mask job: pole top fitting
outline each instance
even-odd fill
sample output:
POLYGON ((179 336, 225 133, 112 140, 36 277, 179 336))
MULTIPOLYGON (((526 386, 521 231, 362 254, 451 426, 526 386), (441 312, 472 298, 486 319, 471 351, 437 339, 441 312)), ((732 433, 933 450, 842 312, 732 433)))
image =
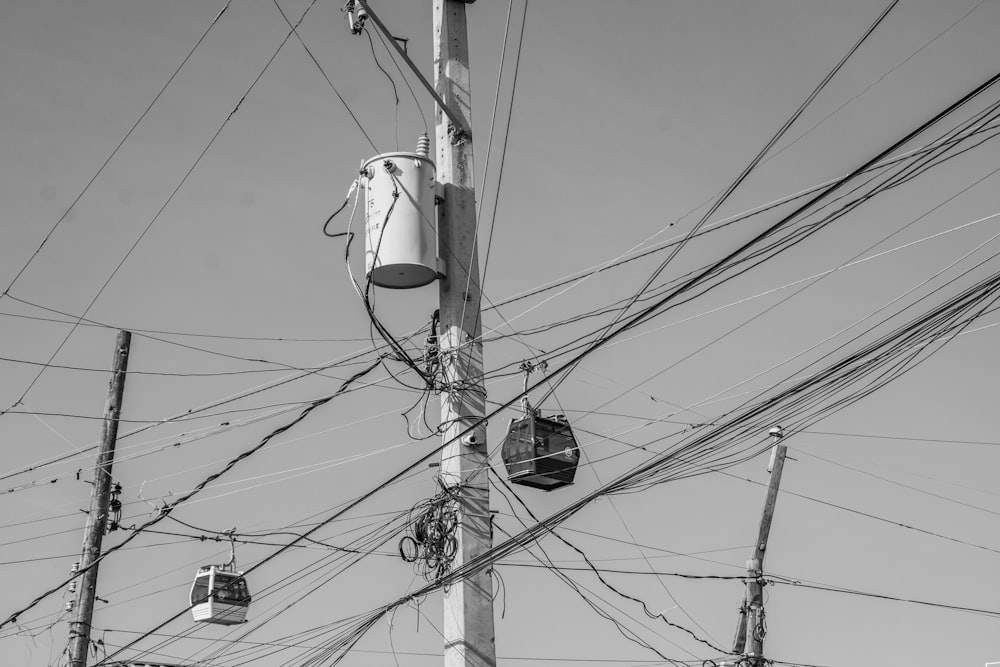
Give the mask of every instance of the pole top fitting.
POLYGON ((783 428, 779 425, 772 427, 769 431, 769 435, 776 439, 780 439, 784 437, 784 432, 783 428))

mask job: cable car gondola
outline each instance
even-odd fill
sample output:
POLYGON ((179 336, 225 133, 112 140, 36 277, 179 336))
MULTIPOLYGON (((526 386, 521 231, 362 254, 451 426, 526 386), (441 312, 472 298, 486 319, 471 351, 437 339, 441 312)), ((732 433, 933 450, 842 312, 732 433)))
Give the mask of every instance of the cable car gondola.
POLYGON ((235 541, 235 528, 227 532, 231 542, 231 557, 227 564, 201 566, 195 575, 190 594, 191 611, 195 621, 227 625, 233 625, 245 622, 251 598, 247 584, 242 572, 236 570, 235 541))
POLYGON ((251 598, 243 573, 230 569, 224 565, 206 565, 199 568, 192 585, 190 597, 192 614, 195 621, 227 625, 239 624, 245 622, 251 598))
POLYGON ((502 458, 505 464, 510 482, 549 491, 572 484, 578 464, 579 454, 578 446, 567 419, 562 415, 543 417, 530 405, 527 394, 530 374, 537 368, 545 371, 546 365, 544 361, 537 366, 530 361, 525 361, 519 366, 524 373, 524 393, 521 399, 523 417, 510 422, 502 447, 502 458))
POLYGON ((562 415, 543 417, 531 410, 526 416, 511 422, 502 447, 502 457, 505 464, 510 482, 548 491, 572 484, 577 468, 579 455, 578 446, 567 419, 562 415))

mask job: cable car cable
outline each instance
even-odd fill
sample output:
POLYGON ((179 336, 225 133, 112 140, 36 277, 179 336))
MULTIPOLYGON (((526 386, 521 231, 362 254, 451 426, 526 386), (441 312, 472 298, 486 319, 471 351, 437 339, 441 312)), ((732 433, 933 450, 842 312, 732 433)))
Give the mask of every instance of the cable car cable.
MULTIPOLYGON (((348 641, 344 648, 348 649, 357 641, 360 637, 374 621, 377 620, 378 614, 372 616, 373 620, 365 621, 359 629, 360 634, 355 634, 351 636, 353 639, 348 641)), ((378 490, 394 480, 396 478, 392 478, 382 485, 381 485, 367 494, 357 499, 348 506, 344 511, 358 504, 371 495, 372 495, 378 490)), ((612 489, 614 484, 620 480, 617 480, 611 484, 613 485, 605 485, 605 487, 601 489, 601 493, 605 493, 612 489)), ((415 595, 421 595, 423 590, 432 590, 434 587, 426 587, 420 591, 419 591, 404 599, 411 599, 415 595)), ((561 515, 563 519, 569 515, 568 511, 565 510, 553 516, 557 518, 561 515)), ((472 562, 462 569, 465 570, 471 567, 476 567, 480 564, 476 562, 472 562)), ((500 551, 499 547, 492 549, 489 555, 494 557, 498 551, 500 551)), ((460 572, 456 571, 456 572, 449 576, 449 578, 458 576, 462 576, 460 572)), ((392 605, 382 608, 382 613, 384 613, 390 609, 392 605)), ((584 504, 588 503, 592 498, 584 498, 584 504)), ((639 468, 636 472, 641 473, 644 469, 645 468, 639 468)), ((435 587, 439 587, 443 583, 438 582, 435 587)), ((578 508, 583 506, 577 503, 575 507, 578 508)), ((395 476, 397 478, 404 473, 400 473, 395 476)), ((787 391, 780 396, 788 395, 787 391)), ((712 430, 718 432, 720 429, 717 428, 712 430)), ((427 457, 424 457, 420 459, 422 461, 427 457)), ((270 557, 276 556, 278 554, 274 554, 270 557)), ((648 466, 644 467, 648 470, 648 466)), ((635 474, 633 472, 630 476, 635 474)), ((410 466, 411 469, 414 466, 410 466)), ((502 548, 505 545, 501 545, 502 548)), ((757 410, 759 411, 759 407, 757 410)), ((570 509, 573 507, 572 505, 570 509)))
MULTIPOLYGON (((581 556, 589 568, 603 585, 618 596, 640 604, 644 612, 649 618, 661 620, 669 626, 685 631, 699 642, 708 646, 714 650, 724 652, 724 650, 705 639, 700 637, 688 628, 673 622, 666 618, 663 613, 654 613, 650 611, 645 601, 641 599, 625 593, 606 580, 601 572, 593 563, 584 551, 557 532, 554 528, 550 528, 549 533, 581 556)), ((507 491, 513 496, 536 524, 541 522, 524 501, 501 476, 494 474, 507 491)), ((548 569, 566 569, 558 567, 549 559, 548 569)))
MULTIPOLYGON (((549 530, 551 526, 564 520, 589 503, 592 499, 610 492, 614 492, 614 489, 630 479, 634 479, 656 464, 656 460, 650 464, 639 467, 570 505, 519 536, 493 548, 480 557, 469 562, 433 584, 424 587, 411 595, 423 595, 442 586, 455 579, 465 576, 467 572, 476 570, 495 560, 516 545, 526 539, 533 539, 531 535, 537 535, 542 530, 549 530)), ((410 597, 410 596, 380 608, 382 614, 387 612, 410 597)), ((745 420, 746 416, 740 415, 729 420, 729 424, 738 424, 734 419, 745 420)), ((748 415, 761 412, 761 406, 744 413, 748 415)), ((777 399, 794 394, 790 392, 782 392, 777 399)), ((723 427, 715 427, 711 432, 721 432, 723 427)), ((761 405, 774 404, 774 398, 761 405)), ((350 649, 350 644, 343 647, 346 651, 350 649)), ((705 441, 705 436, 700 436, 698 440, 705 441)), ((998 287, 994 279, 994 288, 998 287)), ((931 314, 921 319, 933 316, 931 314)), ((864 393, 871 393, 868 389, 864 393)), ((361 627, 362 632, 366 629, 361 627)))
POLYGON ((140 534, 145 529, 161 521, 173 509, 195 495, 213 481, 221 476, 241 461, 264 447, 275 437, 286 431, 307 417, 312 411, 330 401, 344 391, 354 382, 381 364, 382 357, 344 382, 338 391, 331 395, 314 401, 294 420, 266 435, 257 445, 234 458, 221 469, 198 484, 189 492, 161 508, 160 514, 146 522, 118 544, 106 550, 93 564, 81 569, 60 585, 39 596, 26 607, 10 615, 0 624, 0 628, 16 620, 21 614, 30 609, 49 596, 65 587, 69 582, 79 577, 82 573, 102 560, 108 555, 120 549, 140 534))
POLYGON ((38 247, 25 264, 21 267, 7 286, 0 295, 0 299, 11 296, 9 292, 38 255, 60 225, 64 222, 76 205, 88 191, 110 162, 118 153, 124 144, 131 136, 149 113, 153 107, 190 59, 231 4, 232 0, 228 0, 222 9, 211 22, 153 98, 108 156, 47 233, 38 247))
MULTIPOLYGON (((702 216, 682 240, 660 264, 647 279, 639 290, 627 305, 623 306, 620 312, 604 331, 605 336, 620 321, 635 302, 652 284, 690 240, 694 234, 704 226, 708 220, 750 174, 770 150, 774 146, 854 53, 864 42, 896 5, 900 0, 891 0, 883 12, 847 53, 806 98, 775 134, 764 146, 726 190, 702 216)), ((542 397, 542 402, 554 391, 556 387, 552 387, 542 397)), ((557 380, 555 386, 559 385, 572 369, 561 376, 562 380, 557 380)), ((888 152, 879 157, 881 160, 888 152)), ((868 167, 878 160, 870 162, 868 167)))
MULTIPOLYGON (((202 150, 160 207, 130 246, 123 257, 119 261, 81 314, 81 319, 74 323, 68 332, 45 363, 51 363, 63 348, 76 331, 83 317, 87 315, 107 288, 139 244, 145 237, 200 163, 237 111, 242 102, 250 93, 263 76, 280 51, 282 47, 292 33, 289 33, 282 42, 233 109, 212 136, 202 150)), ((12 405, 6 410, 0 410, 0 417, 24 400, 45 372, 44 367, 32 380, 12 405)), ((317 0, 313 0, 300 19, 299 23, 317 0)), ((9 295, 9 288, 3 293, 9 295)), ((293 25, 292 32, 296 30, 293 25)))
MULTIPOLYGON (((574 348, 570 348, 570 350, 575 349, 585 348, 588 343, 582 343, 574 348)), ((731 280, 740 274, 735 274, 737 275, 730 276, 722 281, 724 282, 731 280)), ((576 341, 580 341, 584 340, 588 337, 583 335, 583 337, 577 338, 576 341)), ((680 305, 687 302, 691 300, 690 298, 686 300, 674 305, 680 305)), ((747 269, 745 269, 739 273, 746 272, 747 269)), ((747 260, 739 260, 742 262, 747 260)), ((710 287, 706 289, 713 289, 710 287)), ((801 238, 800 240, 795 243, 800 242, 801 238)), ((798 209, 801 210, 803 209, 798 209)), ((791 214, 794 215, 796 214, 791 214)), ((691 272, 694 273, 696 272, 691 272)), ((687 274, 690 275, 692 274, 687 274)))

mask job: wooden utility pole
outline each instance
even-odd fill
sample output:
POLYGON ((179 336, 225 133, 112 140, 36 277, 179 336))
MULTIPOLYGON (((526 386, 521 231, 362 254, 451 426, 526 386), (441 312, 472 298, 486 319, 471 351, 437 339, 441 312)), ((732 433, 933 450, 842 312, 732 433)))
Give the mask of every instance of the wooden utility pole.
MULTIPOLYGON (((458 499, 457 552, 452 565, 457 568, 491 548, 488 474, 489 466, 486 449, 485 400, 481 315, 481 293, 477 246, 472 137, 438 107, 436 111, 436 165, 440 199, 438 209, 439 253, 444 262, 446 275, 439 281, 440 307, 440 359, 445 384, 441 396, 441 429, 446 446, 442 452, 441 474, 443 483, 453 488, 458 499), (457 435, 475 425, 475 429, 458 439, 457 435)), ((496 665, 491 571, 483 568, 444 590, 444 667, 492 667, 496 665)), ((435 88, 452 115, 459 116, 465 128, 471 128, 471 100, 467 36, 466 3, 458 0, 433 0, 435 88)))
POLYGON ((763 647, 766 630, 763 602, 763 567, 769 534, 777 499, 787 448, 779 443, 785 434, 779 425, 769 431, 774 441, 769 468, 770 479, 759 528, 758 536, 751 559, 747 563, 747 574, 745 599, 740 611, 740 619, 734 643, 733 653, 745 655, 752 667, 764 665, 763 647))
POLYGON ((111 473, 126 377, 131 335, 128 331, 120 330, 117 337, 113 365, 113 372, 105 405, 101 444, 95 466, 90 508, 85 530, 85 536, 80 566, 82 573, 73 611, 75 619, 70 622, 69 635, 69 667, 86 667, 99 566, 103 537, 106 530, 112 483, 111 473))

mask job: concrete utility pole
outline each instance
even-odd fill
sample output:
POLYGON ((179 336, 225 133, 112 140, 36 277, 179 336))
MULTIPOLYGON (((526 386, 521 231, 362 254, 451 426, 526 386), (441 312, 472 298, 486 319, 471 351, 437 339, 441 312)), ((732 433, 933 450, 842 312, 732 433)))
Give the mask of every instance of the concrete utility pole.
POLYGON ((106 530, 112 483, 111 473, 125 383, 131 336, 130 332, 122 330, 117 335, 112 376, 105 406, 101 443, 95 467, 90 509, 85 529, 85 537, 80 565, 83 572, 74 606, 74 620, 70 621, 69 638, 69 667, 86 667, 99 566, 103 537, 106 530))
MULTIPOLYGON (((481 310, 481 293, 477 243, 472 138, 438 107, 436 111, 436 164, 441 200, 438 207, 439 253, 444 261, 446 276, 440 280, 440 358, 445 387, 441 395, 441 424, 444 442, 448 442, 472 425, 479 424, 475 430, 446 446, 442 453, 441 475, 443 483, 456 489, 458 500, 457 551, 452 567, 459 567, 491 548, 491 530, 485 424, 481 424, 485 411, 481 310)), ((491 570, 485 568, 450 586, 444 593, 444 667, 494 667, 496 663, 491 570)), ((433 0, 435 87, 446 106, 463 121, 464 127, 471 128, 471 100, 467 36, 466 3, 458 0, 433 0)))
POLYGON ((779 444, 785 433, 779 425, 769 430, 774 442, 769 467, 770 479, 759 528, 758 536, 751 559, 747 563, 747 578, 745 598, 740 611, 740 619, 734 644, 733 653, 746 655, 749 664, 753 667, 764 666, 763 647, 766 630, 763 603, 763 567, 769 534, 777 499, 787 447, 779 444))

